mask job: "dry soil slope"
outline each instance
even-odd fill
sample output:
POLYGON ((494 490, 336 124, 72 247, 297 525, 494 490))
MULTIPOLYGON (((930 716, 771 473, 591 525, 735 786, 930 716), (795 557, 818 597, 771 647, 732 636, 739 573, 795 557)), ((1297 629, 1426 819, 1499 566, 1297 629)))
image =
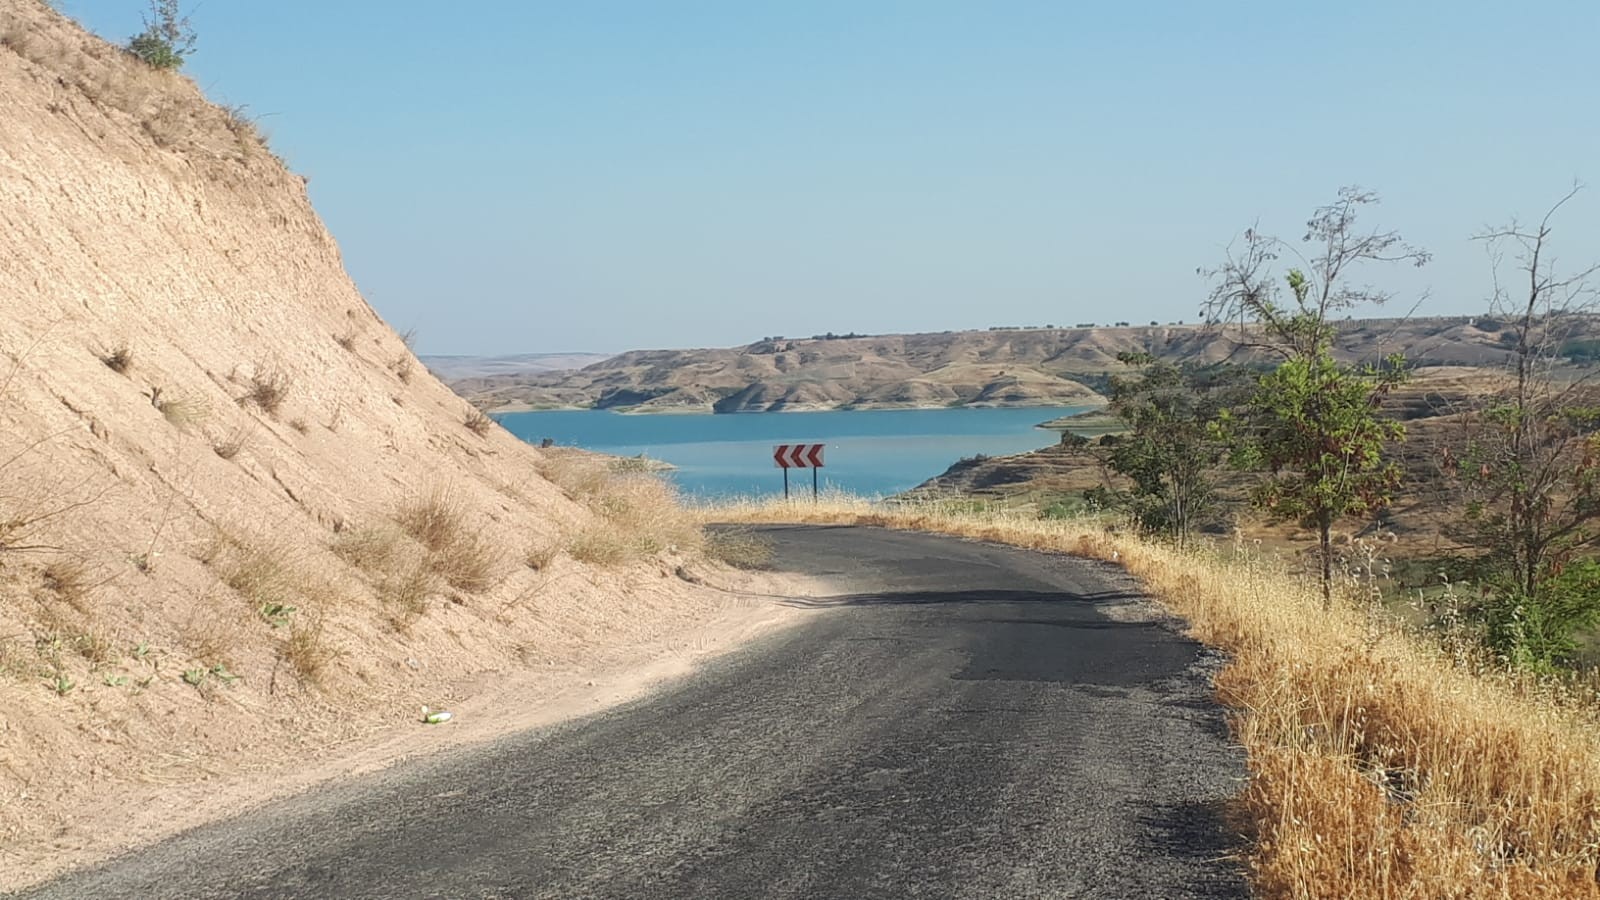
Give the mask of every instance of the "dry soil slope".
POLYGON ((302 761, 331 744, 416 718, 419 702, 450 695, 466 676, 527 665, 560 667, 702 617, 713 600, 668 575, 679 562, 669 547, 636 563, 599 570, 545 549, 597 525, 596 513, 541 475, 552 461, 486 421, 468 428, 473 409, 427 373, 345 276, 338 248, 308 202, 306 185, 266 149, 250 126, 207 102, 188 79, 150 70, 35 0, 0 0, 0 673, 0 886, 94 841, 92 811, 123 795, 159 798, 168 788, 225 773, 302 761), (441 556, 396 532, 396 513, 442 490, 462 524, 441 556), (457 550, 484 563, 476 573, 446 572, 457 550), (369 536, 364 569, 347 562, 353 536, 369 536), (127 349, 121 372, 104 360, 127 349))

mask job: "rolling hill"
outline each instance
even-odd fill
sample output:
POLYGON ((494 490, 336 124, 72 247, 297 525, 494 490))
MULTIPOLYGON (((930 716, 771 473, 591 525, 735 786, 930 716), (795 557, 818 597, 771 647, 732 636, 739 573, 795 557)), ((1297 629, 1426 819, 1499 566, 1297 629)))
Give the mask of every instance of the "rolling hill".
MULTIPOLYGON (((1122 370, 1119 354, 1135 351, 1198 364, 1253 360, 1234 333, 1197 325, 1014 329, 894 335, 767 339, 735 348, 631 351, 568 373, 521 371, 448 380, 452 388, 484 410, 505 411, 546 408, 588 408, 651 412, 762 412, 909 407, 1071 405, 1104 402, 1096 390, 1107 374, 1122 370)), ((1338 355, 1348 360, 1374 359, 1401 351, 1419 365, 1495 366, 1504 358, 1500 323, 1486 318, 1353 319, 1342 324, 1338 355)))

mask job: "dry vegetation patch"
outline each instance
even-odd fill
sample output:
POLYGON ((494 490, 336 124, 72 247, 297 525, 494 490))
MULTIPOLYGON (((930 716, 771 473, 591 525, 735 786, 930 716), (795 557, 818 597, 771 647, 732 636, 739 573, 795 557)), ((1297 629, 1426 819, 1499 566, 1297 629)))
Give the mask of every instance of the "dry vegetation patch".
POLYGON ((499 581, 504 561, 502 551, 474 525, 466 503, 448 488, 438 487, 427 494, 404 502, 397 511, 396 520, 404 531, 427 550, 432 569, 452 587, 472 593, 488 591, 499 581))
POLYGON ((697 518, 680 504, 674 486, 654 474, 636 469, 627 461, 579 455, 548 458, 540 471, 574 500, 581 502, 595 514, 594 519, 568 538, 566 550, 575 560, 610 567, 665 553, 697 554, 703 550, 705 538, 697 518))
POLYGON ((495 424, 494 420, 476 408, 472 408, 467 412, 464 422, 465 426, 471 431, 481 437, 486 436, 493 428, 495 424))
POLYGON ((128 344, 124 343, 99 355, 102 363, 116 373, 125 375, 133 366, 133 353, 128 344))
POLYGON ((1188 621, 1195 637, 1230 654, 1232 660, 1216 679, 1217 696, 1231 711, 1232 730, 1247 752, 1251 777, 1241 799, 1256 841, 1248 862, 1256 889, 1263 896, 1379 898, 1600 896, 1600 748, 1594 736, 1597 708, 1590 692, 1510 673, 1411 631, 1383 610, 1348 601, 1324 613, 1317 586, 1242 548, 1210 548, 1188 553, 1108 531, 1100 520, 1040 521, 1017 515, 965 514, 934 504, 890 508, 838 499, 830 503, 725 507, 705 513, 718 521, 784 521, 867 524, 932 531, 1117 561, 1145 582, 1155 596, 1188 621))
POLYGON ((249 382, 247 392, 241 402, 252 404, 268 415, 275 415, 288 397, 292 386, 292 377, 278 366, 262 365, 252 375, 249 382))

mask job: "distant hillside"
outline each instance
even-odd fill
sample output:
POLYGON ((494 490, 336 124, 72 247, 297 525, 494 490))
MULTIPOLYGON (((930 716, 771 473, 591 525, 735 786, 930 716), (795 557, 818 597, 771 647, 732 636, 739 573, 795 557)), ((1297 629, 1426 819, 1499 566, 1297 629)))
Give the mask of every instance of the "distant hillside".
MULTIPOLYGON (((746 346, 723 349, 631 351, 572 372, 504 374, 450 379, 451 386, 478 406, 493 411, 545 408, 587 408, 685 412, 755 412, 855 408, 1062 405, 1101 402, 1095 388, 1121 367, 1118 354, 1142 351, 1170 359, 1201 363, 1251 360, 1234 333, 1196 325, 1009 329, 924 334, 766 339, 746 346)), ((1358 319, 1344 324, 1338 351, 1346 360, 1374 359, 1400 351, 1420 365, 1497 365, 1503 358, 1502 323, 1484 318, 1358 319)))
POLYGON ((513 376, 577 370, 610 358, 610 354, 573 352, 569 353, 533 353, 498 356, 444 355, 425 355, 418 358, 439 379, 450 381, 491 376, 513 376))

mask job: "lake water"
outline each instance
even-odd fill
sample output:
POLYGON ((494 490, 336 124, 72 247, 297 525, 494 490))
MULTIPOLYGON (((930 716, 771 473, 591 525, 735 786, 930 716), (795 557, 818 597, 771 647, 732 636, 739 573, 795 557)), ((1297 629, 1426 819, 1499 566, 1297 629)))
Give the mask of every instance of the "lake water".
MULTIPOLYGON (((825 466, 820 473, 822 486, 866 496, 882 496, 909 489, 940 473, 962 457, 1018 453, 1047 446, 1059 440, 1056 432, 1035 427, 1041 422, 1082 411, 1086 407, 1036 407, 842 411, 795 413, 627 415, 603 411, 556 411, 500 414, 494 417, 516 436, 535 444, 548 437, 558 444, 625 456, 645 455, 677 466, 669 475, 688 495, 710 498, 782 494, 783 480, 771 457, 774 443, 825 442, 825 466)), ((790 470, 792 489, 810 491, 811 473, 806 470, 790 470)))

